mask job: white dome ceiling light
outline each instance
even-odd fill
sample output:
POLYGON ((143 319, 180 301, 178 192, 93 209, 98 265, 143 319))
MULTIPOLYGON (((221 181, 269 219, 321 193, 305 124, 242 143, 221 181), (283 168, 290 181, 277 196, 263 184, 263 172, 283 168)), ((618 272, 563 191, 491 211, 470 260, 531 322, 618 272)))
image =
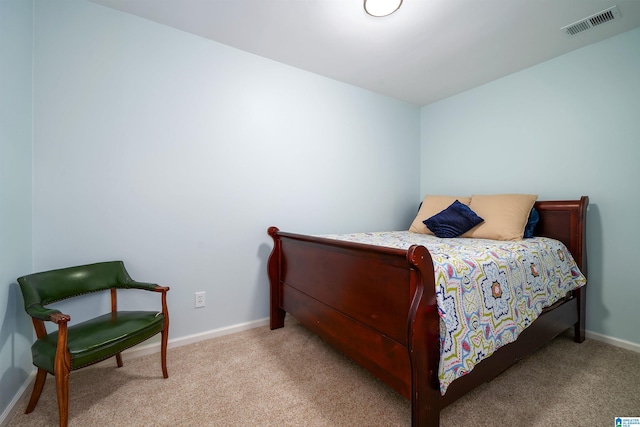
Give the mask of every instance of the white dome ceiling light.
POLYGON ((383 17, 391 14, 398 10, 402 3, 402 0, 364 0, 364 8, 367 13, 372 16, 377 17, 383 17))

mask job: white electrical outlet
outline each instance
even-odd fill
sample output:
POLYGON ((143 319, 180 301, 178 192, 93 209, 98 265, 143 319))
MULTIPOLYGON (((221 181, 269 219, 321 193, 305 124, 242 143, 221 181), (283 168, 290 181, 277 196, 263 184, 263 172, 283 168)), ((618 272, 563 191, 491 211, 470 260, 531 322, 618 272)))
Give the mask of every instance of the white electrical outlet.
POLYGON ((206 292, 202 291, 200 292, 196 292, 195 294, 195 298, 194 307, 197 308, 205 307, 205 293, 206 292))

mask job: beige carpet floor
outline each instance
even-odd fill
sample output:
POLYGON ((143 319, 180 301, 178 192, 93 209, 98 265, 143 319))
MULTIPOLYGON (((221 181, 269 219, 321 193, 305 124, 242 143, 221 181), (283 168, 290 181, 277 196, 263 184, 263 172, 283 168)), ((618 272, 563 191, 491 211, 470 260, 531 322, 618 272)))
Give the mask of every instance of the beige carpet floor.
MULTIPOLYGON (((70 426, 410 426, 410 407, 409 402, 294 321, 288 321, 285 328, 273 331, 263 327, 172 349, 168 353, 169 379, 162 379, 158 353, 126 361, 123 368, 103 364, 72 372, 70 384, 70 426)), ((493 381, 482 386, 442 411, 441 426, 614 426, 615 416, 640 416, 640 354, 591 340, 576 345, 569 337, 561 336, 533 355, 521 361, 493 381)), ((53 378, 49 376, 42 396, 34 412, 24 415, 28 395, 19 404, 19 410, 8 426, 55 426, 58 422, 53 378)))

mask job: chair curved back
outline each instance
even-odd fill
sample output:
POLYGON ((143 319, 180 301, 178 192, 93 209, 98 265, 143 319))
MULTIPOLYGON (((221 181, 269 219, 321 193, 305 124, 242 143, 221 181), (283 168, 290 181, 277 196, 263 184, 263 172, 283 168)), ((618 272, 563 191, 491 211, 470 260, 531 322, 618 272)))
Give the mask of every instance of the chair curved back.
POLYGON ((35 305, 45 305, 83 294, 116 288, 125 287, 132 280, 125 268, 123 261, 111 261, 60 269, 26 275, 18 278, 24 298, 25 308, 35 305))

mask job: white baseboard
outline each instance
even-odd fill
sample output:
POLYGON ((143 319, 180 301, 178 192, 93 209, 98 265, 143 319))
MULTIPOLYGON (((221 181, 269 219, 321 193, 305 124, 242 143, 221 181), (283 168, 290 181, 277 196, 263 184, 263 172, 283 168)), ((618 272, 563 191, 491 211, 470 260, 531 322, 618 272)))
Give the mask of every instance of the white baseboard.
MULTIPOLYGON (((174 348, 202 341, 259 327, 265 326, 269 324, 269 318, 264 318, 253 321, 212 330, 175 339, 168 342, 168 348, 174 348)), ((5 427, 9 422, 18 408, 17 404, 23 397, 27 393, 31 391, 30 386, 34 380, 36 375, 35 367, 0 417, 0 427, 5 427)), ((133 347, 123 352, 122 355, 123 360, 128 360, 146 355, 160 352, 160 342, 145 344, 133 347)), ((100 363, 113 363, 113 360, 107 360, 100 363)))
POLYGON ((36 371, 34 369, 27 378, 14 397, 7 407, 0 416, 0 427, 5 427, 9 422, 12 418, 18 408, 17 404, 22 398, 25 393, 26 393, 29 386, 34 380, 36 375, 36 371))
MULTIPOLYGON (((264 318, 253 321, 212 330, 174 339, 170 339, 168 343, 168 349, 175 348, 218 337, 268 325, 269 323, 269 318, 264 318)), ((126 350, 122 354, 123 360, 126 360, 160 352, 160 342, 139 345, 126 350)))
POLYGON ((585 338, 591 339, 599 341, 618 347, 630 350, 636 352, 640 353, 640 344, 608 336, 601 334, 595 332, 585 331, 585 338))

